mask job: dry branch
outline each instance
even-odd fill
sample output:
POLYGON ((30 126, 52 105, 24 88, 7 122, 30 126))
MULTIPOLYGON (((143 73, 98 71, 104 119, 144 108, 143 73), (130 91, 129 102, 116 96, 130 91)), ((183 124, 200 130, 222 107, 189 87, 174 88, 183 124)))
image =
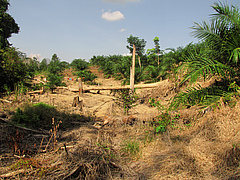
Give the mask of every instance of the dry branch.
POLYGON ((9 103, 13 103, 11 101, 5 100, 4 99, 0 99, 0 101, 9 103))
POLYGON ((43 94, 44 90, 39 90, 35 91, 31 91, 27 93, 31 95, 32 94, 43 94))
POLYGON ((9 178, 13 176, 15 176, 22 173, 26 173, 26 172, 31 170, 21 169, 20 170, 14 171, 6 174, 0 175, 1 178, 9 178))
MULTIPOLYGON (((27 128, 19 126, 13 124, 9 121, 2 118, 0 118, 1 121, 5 123, 11 124, 11 125, 16 127, 16 128, 24 130, 29 131, 40 134, 45 134, 46 136, 46 134, 49 135, 49 133, 45 131, 40 131, 27 128)), ((43 136, 45 135, 41 135, 43 136)))
POLYGON ((56 89, 69 89, 69 87, 65 87, 60 86, 56 87, 56 89))

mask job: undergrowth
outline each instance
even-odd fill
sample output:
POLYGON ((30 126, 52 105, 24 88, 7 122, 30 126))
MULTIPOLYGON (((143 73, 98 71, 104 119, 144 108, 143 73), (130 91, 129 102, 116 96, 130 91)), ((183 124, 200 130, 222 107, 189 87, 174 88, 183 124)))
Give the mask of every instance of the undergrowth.
POLYGON ((42 103, 32 105, 26 104, 24 108, 23 109, 19 108, 17 109, 12 118, 13 123, 26 127, 37 129, 43 129, 50 130, 52 127, 52 118, 54 118, 56 122, 56 123, 62 121, 62 123, 60 127, 60 129, 69 128, 72 126, 70 121, 79 121, 83 122, 84 121, 88 121, 88 118, 87 118, 83 116, 71 114, 67 114, 66 112, 61 112, 59 111, 54 107, 50 105, 42 103))
POLYGON ((178 114, 177 113, 174 117, 170 115, 169 110, 169 109, 164 107, 164 106, 160 104, 160 101, 155 101, 155 99, 150 98, 149 101, 150 105, 154 107, 157 107, 160 112, 160 114, 158 115, 153 123, 154 127, 154 131, 157 133, 163 133, 167 131, 167 127, 169 126, 174 127, 174 124, 175 120, 180 118, 180 115, 178 114))
POLYGON ((124 156, 129 156, 136 157, 140 152, 140 145, 138 141, 134 140, 128 140, 123 142, 121 150, 124 156))
POLYGON ((240 95, 240 87, 235 81, 231 83, 223 82, 218 82, 208 87, 202 88, 199 84, 195 87, 191 87, 182 92, 178 93, 172 100, 172 102, 170 106, 170 109, 176 109, 180 107, 184 108, 189 107, 196 105, 201 107, 204 108, 216 108, 221 106, 221 104, 226 104, 230 106, 231 107, 235 106, 236 102, 236 97, 237 99, 240 95))
POLYGON ((116 104, 124 109, 124 113, 127 114, 128 114, 130 109, 138 105, 136 103, 138 99, 138 96, 134 90, 133 94, 130 89, 122 89, 120 90, 112 90, 116 93, 116 97, 117 97, 115 102, 116 104))

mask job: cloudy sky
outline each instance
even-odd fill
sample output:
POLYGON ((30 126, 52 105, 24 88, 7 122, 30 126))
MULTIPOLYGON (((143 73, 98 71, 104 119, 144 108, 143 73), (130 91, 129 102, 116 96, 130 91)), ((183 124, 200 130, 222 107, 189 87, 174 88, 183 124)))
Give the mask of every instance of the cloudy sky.
MULTIPOLYGON (((127 39, 131 34, 147 41, 146 49, 153 48, 154 44, 153 41, 154 37, 159 36, 161 49, 172 48, 176 48, 180 46, 184 46, 191 42, 197 42, 197 39, 190 36, 192 31, 190 28, 194 22, 199 22, 209 19, 209 14, 215 13, 211 7, 211 5, 219 0, 10 0, 10 5, 8 13, 12 15, 15 20, 20 27, 20 34, 15 34, 9 39, 12 44, 30 57, 35 56, 40 59, 45 58, 51 58, 54 53, 62 60, 70 62, 75 59, 79 58, 88 60, 95 55, 109 55, 118 54, 122 55, 128 53, 127 44, 127 39)), ((240 6, 239 0, 227 0, 228 3, 240 6)))

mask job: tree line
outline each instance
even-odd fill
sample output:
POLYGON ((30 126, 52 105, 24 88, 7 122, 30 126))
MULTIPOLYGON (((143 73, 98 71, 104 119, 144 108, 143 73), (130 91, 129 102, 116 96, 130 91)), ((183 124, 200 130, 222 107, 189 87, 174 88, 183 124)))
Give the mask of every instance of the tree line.
MULTIPOLYGON (((133 43, 136 47, 136 54, 137 60, 135 74, 135 82, 155 82, 169 78, 175 79, 179 86, 186 84, 192 85, 187 91, 181 92, 173 98, 171 107, 176 108, 180 106, 187 106, 200 105, 205 107, 212 106, 218 106, 222 100, 226 104, 233 104, 234 98, 239 95, 239 69, 240 47, 240 14, 238 6, 231 5, 219 2, 212 5, 215 14, 211 15, 209 21, 195 22, 192 28, 192 35, 200 41, 197 44, 189 43, 186 47, 170 48, 164 50, 160 49, 160 40, 158 36, 153 39, 154 45, 152 49, 145 50, 146 42, 144 39, 131 35, 127 39, 127 48, 131 54, 133 50, 133 43), (212 77, 217 77, 216 82, 209 87, 203 88, 198 85, 193 85, 199 80, 206 80, 212 77)), ((48 87, 53 89, 57 86, 62 85, 62 73, 65 68, 71 67, 76 71, 75 75, 82 77, 89 81, 94 81, 95 77, 88 69, 89 65, 97 65, 103 70, 106 78, 111 77, 122 80, 124 84, 129 83, 131 60, 131 56, 116 55, 106 56, 93 56, 88 63, 82 59, 75 59, 70 63, 62 61, 54 53, 51 60, 44 59, 39 63, 36 58, 31 59, 11 45, 8 40, 12 33, 19 33, 19 26, 15 21, 7 12, 9 4, 8 0, 0 0, 1 5, 0 14, 0 80, 1 84, 0 88, 0 92, 11 91, 20 83, 25 83, 29 79, 34 77, 37 72, 44 71, 47 73, 48 87)))

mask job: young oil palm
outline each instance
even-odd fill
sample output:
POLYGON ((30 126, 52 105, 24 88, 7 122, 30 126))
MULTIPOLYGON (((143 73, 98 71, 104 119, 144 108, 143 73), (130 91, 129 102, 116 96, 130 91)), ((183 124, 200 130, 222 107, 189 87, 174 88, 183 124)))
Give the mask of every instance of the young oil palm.
POLYGON ((187 67, 188 71, 185 75, 183 82, 184 82, 190 79, 191 82, 196 82, 198 78, 203 77, 205 79, 214 75, 218 75, 222 78, 234 78, 237 74, 234 73, 233 69, 237 72, 238 68, 237 62, 238 63, 240 56, 240 13, 238 7, 232 5, 230 6, 226 3, 214 3, 213 8, 216 12, 210 19, 210 23, 203 21, 202 24, 195 22, 195 26, 191 28, 194 29, 193 36, 201 40, 206 45, 200 52, 192 53, 187 57, 185 61, 178 69, 183 69, 183 67, 187 67))
POLYGON ((236 64, 239 60, 240 56, 240 14, 238 6, 228 5, 227 3, 223 3, 219 2, 220 3, 214 3, 213 8, 217 13, 211 15, 210 23, 203 21, 202 24, 195 22, 195 26, 191 28, 194 29, 193 36, 199 39, 204 41, 208 44, 209 48, 216 52, 214 53, 216 60, 217 60, 225 64, 229 64, 229 59, 236 64))
POLYGON ((202 41, 203 48, 197 49, 193 52, 189 53, 186 57, 184 62, 179 66, 177 70, 185 73, 184 77, 181 84, 189 80, 191 84, 192 83, 196 83, 198 79, 202 78, 205 80, 213 76, 218 76, 224 81, 223 85, 219 85, 202 89, 204 88, 192 88, 190 92, 184 93, 179 93, 173 100, 171 106, 175 106, 175 108, 181 104, 183 105, 186 104, 185 99, 191 99, 192 95, 197 93, 198 100, 192 102, 191 105, 202 104, 204 99, 204 104, 208 104, 210 106, 215 103, 219 100, 220 96, 225 97, 229 97, 234 94, 235 94, 236 90, 231 90, 227 88, 222 88, 219 86, 227 87, 231 84, 238 78, 239 70, 238 63, 240 56, 240 14, 239 10, 237 6, 229 5, 226 3, 222 3, 214 3, 213 9, 217 12, 211 16, 209 23, 205 21, 201 23, 193 23, 196 24, 192 27, 193 31, 193 36, 197 38, 202 41), (211 96, 207 92, 211 91, 211 96), (213 90, 218 88, 218 91, 213 90))

